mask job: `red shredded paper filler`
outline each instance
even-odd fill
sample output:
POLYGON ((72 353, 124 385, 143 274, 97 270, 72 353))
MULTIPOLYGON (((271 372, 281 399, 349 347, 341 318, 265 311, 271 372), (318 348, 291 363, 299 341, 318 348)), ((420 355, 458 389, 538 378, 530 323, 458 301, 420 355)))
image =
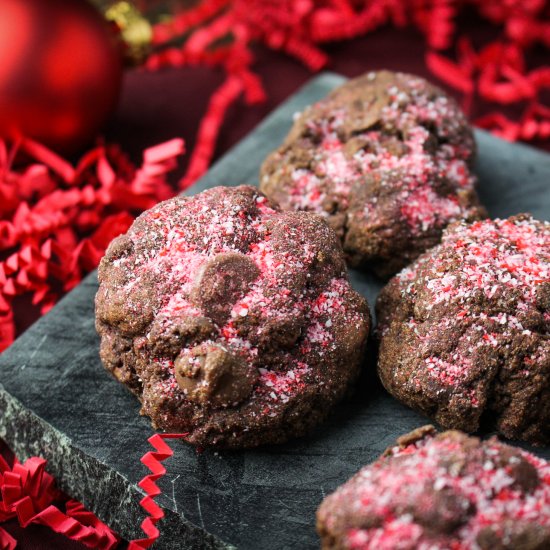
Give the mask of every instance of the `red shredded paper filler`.
MULTIPOLYGON (((225 83, 213 93, 199 129, 198 137, 188 170, 181 182, 183 189, 205 172, 208 167, 227 108, 243 94, 247 102, 262 101, 265 95, 260 78, 253 72, 254 58, 252 45, 258 42, 292 56, 315 72, 327 64, 328 58, 321 48, 323 43, 348 39, 371 32, 384 25, 415 26, 423 35, 427 46, 426 65, 433 74, 449 86, 465 95, 463 106, 467 111, 475 93, 488 102, 504 105, 526 100, 540 103, 540 93, 545 88, 550 88, 550 66, 541 66, 527 72, 524 57, 526 52, 535 45, 550 47, 550 8, 546 0, 306 0, 302 1, 284 0, 275 3, 267 0, 201 0, 191 8, 177 7, 171 16, 154 25, 153 51, 144 65, 152 71, 164 66, 204 65, 221 67, 227 75, 225 83), (467 9, 474 9, 483 18, 502 29, 500 36, 475 53, 467 37, 459 35, 457 19, 467 9), (459 53, 456 61, 441 54, 456 42, 459 53)), ((546 115, 539 115, 540 122, 526 121, 529 105, 519 121, 511 121, 514 126, 481 119, 478 124, 508 139, 547 139, 546 125, 550 120, 546 115)))
POLYGON ((112 239, 127 230, 136 215, 160 201, 173 196, 176 192, 167 182, 167 174, 176 167, 176 160, 184 151, 183 140, 175 139, 145 150, 141 167, 135 167, 116 145, 100 145, 89 151, 73 166, 40 144, 27 139, 9 146, 0 140, 0 351, 12 343, 15 333, 12 303, 17 296, 30 295, 33 303, 44 313, 50 309, 62 294, 75 286, 85 274, 96 267, 112 239), (15 159, 22 151, 31 159, 22 166, 15 165, 15 159))
MULTIPOLYGON (((0 458, 0 524, 15 517, 22 528, 32 524, 38 524, 46 526, 72 540, 77 541, 90 548, 101 550, 109 550, 115 548, 119 541, 116 535, 92 513, 88 511, 78 502, 70 500, 65 505, 65 513, 55 506, 54 502, 64 497, 56 488, 53 477, 45 471, 46 462, 43 458, 33 457, 21 464, 15 459, 12 468, 1 455, 0 458)), ((0 526, 0 547, 11 550, 16 548, 16 541, 0 526)))

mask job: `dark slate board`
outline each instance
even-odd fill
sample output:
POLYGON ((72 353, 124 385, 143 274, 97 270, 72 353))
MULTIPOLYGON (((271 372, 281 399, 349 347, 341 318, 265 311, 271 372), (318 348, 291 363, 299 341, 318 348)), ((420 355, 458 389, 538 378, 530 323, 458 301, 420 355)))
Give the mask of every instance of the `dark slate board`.
MULTIPOLYGON (((139 458, 149 449, 147 439, 152 433, 148 420, 138 415, 139 406, 135 398, 104 371, 98 358, 98 340, 94 328, 93 298, 98 284, 94 273, 24 334, 0 358, 0 434, 22 460, 35 453, 48 459, 48 469, 57 479, 62 489, 79 499, 125 538, 141 537, 139 526, 143 514, 138 504, 141 493, 136 484, 145 472, 139 458)), ((168 515, 161 526, 162 537, 156 548, 224 548, 233 545, 243 549, 315 548, 318 544, 314 528, 314 513, 321 499, 368 461, 373 460, 400 435, 427 422, 388 396, 373 377, 373 360, 369 358, 365 375, 352 399, 339 407, 327 422, 309 437, 283 446, 234 453, 197 452, 181 442, 173 443, 176 455, 166 462, 168 473, 161 483, 164 494, 158 499, 168 515)), ((492 216, 505 216, 522 211, 531 211, 537 218, 550 218, 550 156, 525 146, 506 143, 478 131, 480 192, 492 216)), ((212 186, 256 182, 258 168, 265 155, 280 143, 291 123, 292 114, 321 97, 344 80, 337 75, 327 74, 319 76, 284 104, 227 155, 196 185, 194 193, 212 186)), ((372 306, 380 285, 374 278, 354 272, 351 276, 356 287, 367 296, 372 306)), ((534 449, 537 454, 550 458, 550 449, 534 449)))

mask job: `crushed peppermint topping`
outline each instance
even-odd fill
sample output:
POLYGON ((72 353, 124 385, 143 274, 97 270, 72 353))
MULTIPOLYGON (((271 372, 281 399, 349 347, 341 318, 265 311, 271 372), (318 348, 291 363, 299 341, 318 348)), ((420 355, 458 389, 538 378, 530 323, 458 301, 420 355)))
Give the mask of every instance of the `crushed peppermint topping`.
MULTIPOLYGON (((391 193, 397 205, 397 214, 410 228, 413 234, 421 234, 432 228, 442 229, 451 222, 472 216, 472 206, 459 202, 459 195, 473 190, 476 181, 468 166, 472 153, 468 140, 452 137, 459 134, 459 126, 466 123, 458 108, 444 96, 434 96, 426 91, 426 81, 412 78, 407 83, 407 89, 400 89, 395 86, 388 88, 389 104, 382 108, 377 127, 353 132, 353 140, 361 144, 350 153, 346 143, 342 140, 340 130, 353 111, 347 105, 332 112, 330 118, 324 117, 313 118, 306 123, 310 135, 314 136, 314 144, 309 167, 304 167, 302 163, 289 174, 286 199, 288 208, 313 211, 328 218, 334 213, 335 203, 338 212, 345 212, 349 206, 350 194, 356 185, 369 177, 377 181, 378 191, 366 196, 364 207, 365 219, 376 219, 379 195, 384 195, 391 186, 396 189, 391 193), (435 130, 436 136, 440 143, 433 144, 435 130)), ((281 169, 286 172, 288 166, 283 162, 281 169)), ((304 117, 313 111, 307 110, 304 117)))
MULTIPOLYGON (((523 215, 512 218, 480 221, 471 224, 460 223, 447 232, 440 244, 397 275, 394 281, 403 299, 414 304, 414 311, 405 323, 407 328, 429 347, 429 334, 440 333, 436 338, 448 342, 443 355, 424 355, 418 375, 426 374, 445 386, 461 388, 469 384, 472 372, 482 357, 495 355, 497 349, 520 342, 536 333, 545 338, 549 336, 548 312, 540 299, 550 283, 550 224, 523 215)), ((524 357, 518 356, 521 374, 527 376, 536 356, 544 360, 536 351, 524 357)), ((531 345, 542 353, 544 340, 530 339, 531 345)), ((418 389, 421 383, 414 375, 410 383, 418 389)), ((381 327, 380 334, 384 337, 390 328, 386 325, 381 327)), ((473 390, 469 392, 474 407, 477 399, 473 390)))
MULTIPOLYGON (((403 292, 415 294, 421 288, 429 289, 433 306, 442 303, 459 303, 464 305, 460 313, 461 318, 472 314, 471 305, 480 294, 491 300, 499 293, 513 292, 518 295, 519 304, 533 304, 539 286, 550 283, 550 224, 546 222, 537 222, 531 218, 516 218, 479 221, 469 225, 461 223, 443 237, 442 244, 429 254, 397 275, 403 285, 403 292), (422 270, 421 280, 408 284, 422 270)), ((513 316, 507 317, 506 312, 500 312, 496 320, 498 324, 517 323, 513 316)))
POLYGON ((446 384, 453 385, 463 381, 471 367, 471 360, 468 358, 462 358, 456 357, 454 362, 449 362, 437 357, 427 357, 425 361, 425 368, 429 375, 446 384))

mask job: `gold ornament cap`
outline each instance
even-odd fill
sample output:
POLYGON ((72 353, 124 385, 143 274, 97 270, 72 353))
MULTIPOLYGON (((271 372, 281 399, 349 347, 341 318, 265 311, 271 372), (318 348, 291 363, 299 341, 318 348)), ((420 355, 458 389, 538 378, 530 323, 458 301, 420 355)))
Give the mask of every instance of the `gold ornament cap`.
POLYGON ((150 51, 153 34, 153 30, 151 24, 138 9, 135 5, 127 1, 120 1, 112 4, 106 9, 104 13, 107 20, 115 23, 120 30, 121 36, 127 47, 128 51, 128 57, 135 63, 140 63, 147 56, 150 51))

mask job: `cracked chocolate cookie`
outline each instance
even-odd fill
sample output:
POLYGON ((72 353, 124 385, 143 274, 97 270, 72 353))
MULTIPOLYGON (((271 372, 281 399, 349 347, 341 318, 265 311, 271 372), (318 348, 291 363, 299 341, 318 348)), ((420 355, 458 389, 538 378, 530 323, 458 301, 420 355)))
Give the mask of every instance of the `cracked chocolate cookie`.
POLYGON ((365 467, 323 501, 317 512, 317 526, 323 549, 328 550, 450 550, 542 550, 550 548, 550 463, 518 448, 500 443, 495 437, 485 442, 454 430, 437 434, 432 426, 425 426, 398 439, 396 444, 374 463, 365 467))
POLYGON ((476 181, 471 169, 475 146, 473 135, 465 117, 451 97, 421 78, 407 74, 382 71, 372 72, 348 82, 299 115, 281 147, 269 156, 262 166, 260 177, 260 189, 284 209, 312 211, 323 216, 340 237, 350 266, 370 268, 383 277, 392 275, 440 241, 442 230, 451 222, 462 219, 473 221, 486 216, 474 189, 476 181))
POLYGON ((339 240, 322 218, 308 212, 281 212, 253 187, 242 186, 235 188, 216 187, 192 197, 178 197, 160 204, 140 216, 126 234, 113 240, 99 267, 100 286, 96 298, 96 325, 101 338, 101 358, 106 368, 141 399, 143 414, 150 416, 156 429, 189 433, 187 440, 196 445, 234 448, 281 442, 305 433, 324 418, 357 376, 371 323, 366 301, 350 287, 339 240))
POLYGON ((533 220, 529 215, 518 215, 508 219, 479 221, 472 224, 458 223, 447 229, 441 243, 393 278, 381 292, 377 303, 380 343, 378 371, 385 388, 399 400, 433 418, 443 426, 473 432, 482 424, 493 424, 505 437, 543 444, 550 442, 550 223, 533 220))

